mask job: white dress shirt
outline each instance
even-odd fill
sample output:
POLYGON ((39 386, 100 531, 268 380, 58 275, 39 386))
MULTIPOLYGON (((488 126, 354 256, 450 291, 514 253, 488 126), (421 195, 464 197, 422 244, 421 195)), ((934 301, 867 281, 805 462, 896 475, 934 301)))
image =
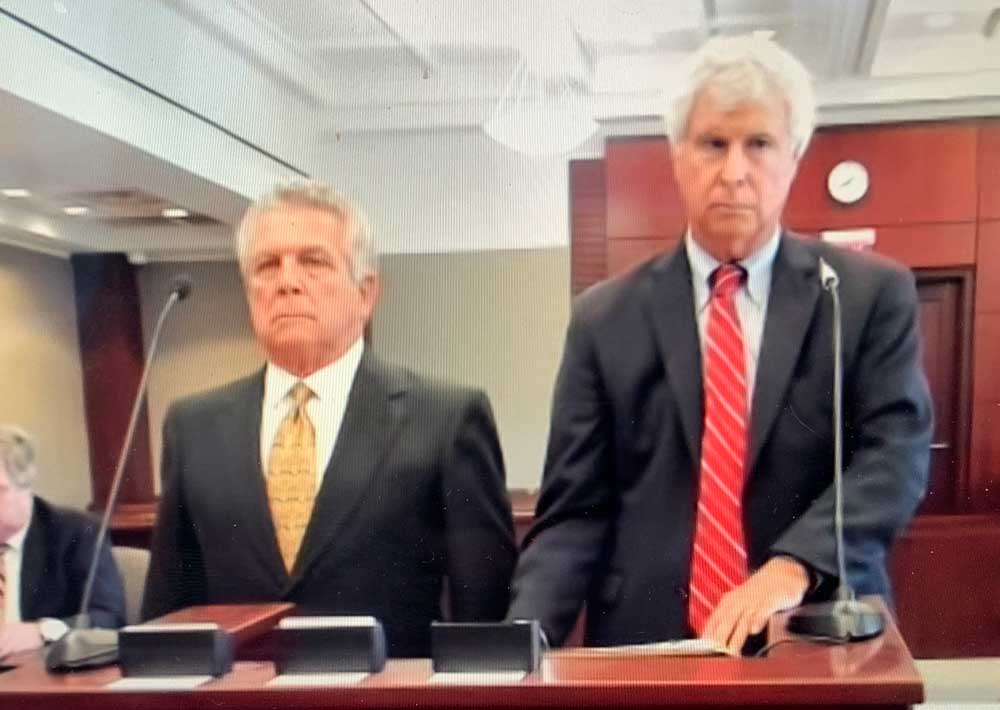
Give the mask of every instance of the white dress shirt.
POLYGON ((334 362, 302 379, 269 362, 266 366, 260 437, 260 458, 262 465, 262 472, 266 476, 270 451, 281 423, 291 410, 294 402, 290 392, 298 382, 303 381, 314 394, 305 407, 315 429, 316 441, 316 469, 317 473, 316 490, 319 490, 345 415, 348 397, 364 350, 363 339, 359 338, 344 355, 334 362))
POLYGON ((31 522, 31 517, 34 505, 29 510, 29 516, 23 528, 13 535, 7 541, 8 548, 3 557, 5 569, 5 589, 4 598, 5 614, 4 619, 5 623, 16 623, 22 621, 20 600, 21 586, 21 575, 24 543, 27 532, 31 522))
MULTIPOLYGON (((748 401, 752 402, 758 361, 770 291, 774 260, 780 243, 780 226, 768 242, 747 258, 738 262, 747 272, 747 279, 736 294, 736 307, 743 335, 748 389, 748 401)), ((722 264, 696 242, 689 228, 685 238, 687 255, 691 270, 695 312, 698 326, 704 364, 704 347, 709 309, 710 288, 709 281, 711 273, 722 264)))

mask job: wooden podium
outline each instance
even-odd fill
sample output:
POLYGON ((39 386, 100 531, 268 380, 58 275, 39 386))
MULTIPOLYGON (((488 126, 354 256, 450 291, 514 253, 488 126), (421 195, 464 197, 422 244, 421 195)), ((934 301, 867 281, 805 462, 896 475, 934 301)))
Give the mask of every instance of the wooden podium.
MULTIPOLYGON (((216 708, 236 710, 328 708, 332 709, 411 708, 700 708, 812 709, 853 707, 899 709, 923 701, 923 687, 911 657, 895 625, 890 621, 883 636, 870 641, 840 646, 795 642, 778 645, 763 659, 614 657, 596 656, 582 648, 548 651, 540 670, 519 682, 487 685, 441 685, 428 682, 433 672, 427 659, 389 661, 384 672, 370 676, 357 685, 336 687, 276 688, 266 685, 276 674, 270 661, 237 661, 232 673, 189 691, 118 692, 103 687, 121 676, 116 667, 65 675, 48 675, 38 655, 22 658, 19 666, 0 674, 0 707, 87 710, 216 708)), ((771 626, 771 639, 785 638, 783 617, 776 617, 771 626)))

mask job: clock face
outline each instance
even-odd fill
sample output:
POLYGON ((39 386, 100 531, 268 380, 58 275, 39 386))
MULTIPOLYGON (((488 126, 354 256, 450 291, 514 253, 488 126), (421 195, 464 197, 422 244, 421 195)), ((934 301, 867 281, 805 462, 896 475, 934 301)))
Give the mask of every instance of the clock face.
POLYGON ((827 186, 830 196, 835 200, 843 204, 852 204, 858 201, 867 194, 869 187, 869 174, 864 165, 855 161, 842 161, 832 168, 828 176, 827 186))

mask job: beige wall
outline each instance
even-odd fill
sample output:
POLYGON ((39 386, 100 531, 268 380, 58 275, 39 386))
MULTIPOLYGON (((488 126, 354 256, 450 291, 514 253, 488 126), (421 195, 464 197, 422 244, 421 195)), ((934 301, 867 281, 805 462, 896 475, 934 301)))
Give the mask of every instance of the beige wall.
POLYGON ((151 449, 155 471, 159 470, 162 419, 174 399, 217 386, 256 369, 262 363, 262 356, 252 336, 240 278, 236 263, 185 264, 160 263, 141 267, 137 273, 137 283, 140 296, 144 336, 148 345, 157 318, 169 292, 172 279, 181 272, 189 274, 194 284, 190 296, 175 306, 164 327, 157 357, 149 377, 148 405, 151 449))
POLYGON ((570 307, 569 252, 566 248, 523 251, 499 251, 437 255, 394 256, 383 259, 384 296, 376 316, 373 348, 387 357, 419 371, 478 386, 487 392, 494 408, 506 461, 508 487, 532 489, 538 487, 548 430, 552 388, 560 356, 570 307))
POLYGON ((39 450, 40 476, 35 490, 52 502, 84 508, 91 500, 89 453, 84 411, 81 367, 78 342, 72 269, 68 261, 0 244, 0 365, 3 387, 0 397, 0 421, 19 424, 35 435, 39 450))
MULTIPOLYGON (((388 358, 420 371, 483 388, 493 403, 507 463, 509 486, 517 488, 537 487, 547 433, 549 402, 569 307, 567 249, 435 255, 391 256, 383 259, 384 293, 376 318, 374 350, 388 358)), ((81 507, 90 503, 90 472, 71 268, 68 261, 0 245, 0 364, 4 371, 4 396, 0 398, 0 420, 20 423, 38 437, 43 475, 37 490, 55 502, 81 507)), ((190 298, 177 306, 163 333, 160 353, 150 377, 149 410, 154 469, 159 467, 161 421, 171 400, 227 381, 257 368, 262 358, 251 334, 237 268, 231 263, 153 264, 139 269, 138 280, 146 338, 175 273, 189 271, 196 284, 190 298)))
MULTIPOLYGON (((493 403, 508 468, 508 486, 515 488, 534 488, 538 484, 548 425, 549 400, 569 310, 569 249, 524 251, 502 251, 441 255, 396 255, 382 259, 384 288, 374 327, 374 350, 387 358, 423 372, 484 388, 493 403)), ((174 274, 184 270, 192 275, 195 286, 189 299, 178 305, 162 336, 160 355, 150 378, 149 409, 154 462, 160 455, 160 426, 167 407, 174 398, 220 384, 258 367, 262 358, 252 337, 236 264, 226 263, 195 264, 153 264, 140 269, 138 279, 146 338, 150 336, 155 318, 174 274)))

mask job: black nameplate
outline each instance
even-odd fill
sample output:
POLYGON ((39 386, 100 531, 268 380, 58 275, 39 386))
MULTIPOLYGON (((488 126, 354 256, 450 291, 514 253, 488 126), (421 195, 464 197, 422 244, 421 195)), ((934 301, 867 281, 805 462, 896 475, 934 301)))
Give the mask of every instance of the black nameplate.
POLYGON ((234 654, 232 637, 214 624, 158 624, 123 628, 119 634, 119 661, 124 677, 144 676, 205 675, 220 676, 230 672, 234 654))
POLYGON ((538 621, 517 621, 508 623, 433 623, 431 629, 433 668, 435 672, 470 672, 515 671, 533 672, 539 667, 541 656, 541 636, 538 621))
POLYGON ((386 659, 386 646, 384 630, 380 622, 372 617, 289 617, 281 621, 275 632, 278 640, 278 651, 275 660, 278 674, 342 672, 379 672, 383 670, 386 659))

